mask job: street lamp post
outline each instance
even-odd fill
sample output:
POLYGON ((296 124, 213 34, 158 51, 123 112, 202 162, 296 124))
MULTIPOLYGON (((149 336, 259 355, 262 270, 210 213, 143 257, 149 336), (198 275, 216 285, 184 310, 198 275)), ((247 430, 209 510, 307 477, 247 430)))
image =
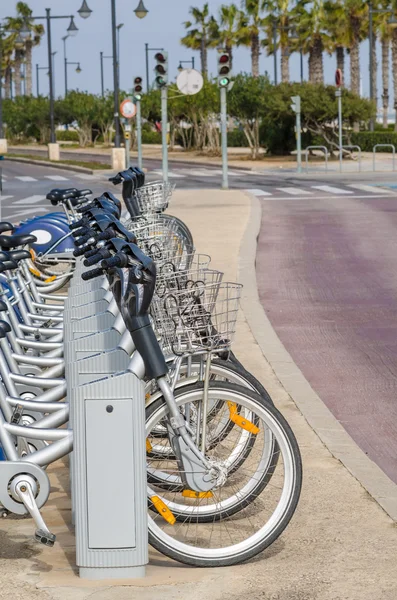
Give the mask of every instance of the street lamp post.
POLYGON ((104 52, 100 52, 100 60, 101 80, 101 94, 103 98, 104 96, 104 69, 103 60, 106 59, 111 59, 114 57, 110 56, 104 56, 104 52))
POLYGON ((149 93, 149 52, 153 51, 157 52, 160 51, 164 51, 164 48, 149 48, 149 44, 145 42, 145 49, 146 69, 146 81, 147 93, 149 93))
POLYGON ((193 56, 191 60, 187 60, 183 61, 181 60, 178 67, 178 71, 181 72, 183 69, 183 64, 191 64, 191 68, 194 69, 195 67, 195 59, 193 56))
POLYGON ((67 94, 68 85, 67 84, 67 65, 66 46, 66 40, 68 39, 69 35, 67 35, 63 37, 62 38, 64 49, 64 71, 65 91, 65 98, 67 94))
MULTIPOLYGON (((49 74, 50 110, 50 143, 56 143, 55 132, 54 103, 54 88, 53 77, 52 54, 51 25, 52 19, 70 19, 69 27, 68 27, 67 32, 69 36, 77 35, 78 29, 75 24, 73 15, 51 15, 51 9, 45 9, 46 15, 44 16, 32 16, 31 18, 35 20, 45 20, 47 28, 47 42, 48 52, 49 74)), ((78 12, 83 19, 89 17, 92 11, 87 6, 86 0, 84 0, 82 6, 78 12)))
POLYGON ((125 24, 121 23, 116 27, 117 31, 117 61, 118 75, 118 79, 120 85, 120 59, 121 55, 120 50, 120 30, 124 25, 125 24))

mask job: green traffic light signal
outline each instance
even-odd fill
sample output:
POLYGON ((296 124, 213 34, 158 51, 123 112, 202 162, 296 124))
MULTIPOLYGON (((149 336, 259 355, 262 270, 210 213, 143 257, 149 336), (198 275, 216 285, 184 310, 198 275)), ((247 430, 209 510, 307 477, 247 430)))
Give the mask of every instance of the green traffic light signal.
POLYGON ((230 81, 228 78, 224 77, 219 80, 219 85, 222 87, 227 87, 229 85, 230 81))
POLYGON ((137 93, 133 95, 135 96, 134 97, 136 101, 140 101, 142 99, 142 95, 137 93))

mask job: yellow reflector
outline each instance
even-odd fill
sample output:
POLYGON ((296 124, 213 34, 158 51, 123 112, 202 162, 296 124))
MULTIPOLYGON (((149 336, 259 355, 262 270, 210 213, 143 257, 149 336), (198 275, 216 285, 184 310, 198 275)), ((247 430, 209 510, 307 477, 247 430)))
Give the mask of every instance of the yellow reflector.
POLYGON ((211 491, 205 492, 199 492, 191 490, 185 490, 182 492, 182 496, 188 498, 209 498, 213 497, 213 495, 211 491))
POLYGON ((157 496, 152 496, 151 500, 154 506, 159 513, 168 523, 172 525, 175 524, 176 520, 175 516, 173 514, 162 500, 157 496))
POLYGON ((229 401, 227 403, 229 408, 230 416, 230 420, 238 426, 247 431, 255 435, 259 433, 260 429, 250 421, 238 414, 237 409, 237 404, 229 401))
POLYGON ((53 282, 56 278, 56 275, 54 275, 50 277, 46 279, 45 278, 45 283, 49 283, 53 282))
POLYGON ((151 452, 152 450, 152 445, 149 439, 147 437, 146 442, 146 450, 147 452, 151 452))
POLYGON ((37 277, 41 277, 41 273, 36 269, 33 267, 29 267, 29 271, 37 277))
POLYGON ((36 257, 36 255, 35 251, 31 248, 29 250, 31 257, 32 260, 34 261, 36 257))
POLYGON ((150 393, 146 393, 145 396, 145 400, 147 401, 151 398, 151 394, 150 393))

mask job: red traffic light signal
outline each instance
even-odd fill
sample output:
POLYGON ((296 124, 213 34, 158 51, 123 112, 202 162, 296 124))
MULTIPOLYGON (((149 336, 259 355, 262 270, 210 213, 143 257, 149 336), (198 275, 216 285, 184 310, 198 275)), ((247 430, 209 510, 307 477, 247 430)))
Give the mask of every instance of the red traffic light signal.
POLYGON ((220 87, 226 87, 229 85, 230 81, 231 62, 229 53, 222 52, 218 59, 218 83, 220 87))
POLYGON ((226 63, 230 62, 230 59, 229 55, 225 54, 222 54, 219 59, 219 63, 223 64, 226 63))
POLYGON ((157 53, 155 56, 156 61, 161 62, 159 63, 164 63, 166 62, 166 58, 165 58, 164 54, 160 53, 157 53))

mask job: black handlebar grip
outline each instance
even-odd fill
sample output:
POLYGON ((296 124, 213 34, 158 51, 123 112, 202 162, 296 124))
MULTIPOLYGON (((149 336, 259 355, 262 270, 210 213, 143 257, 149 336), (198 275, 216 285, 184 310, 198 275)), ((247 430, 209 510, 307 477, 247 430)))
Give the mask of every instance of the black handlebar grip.
MULTIPOLYGON (((86 258, 90 258, 92 256, 96 255, 98 252, 98 248, 95 247, 95 248, 88 250, 84 249, 86 250, 84 253, 86 258)), ((80 255, 81 257, 81 254, 80 255)))
POLYGON ((77 240, 75 240, 74 244, 79 247, 82 246, 92 239, 92 236, 88 234, 82 237, 77 240))
POLYGON ((95 255, 85 259, 83 263, 85 267, 90 267, 96 264, 103 258, 100 254, 96 253, 95 255))
MULTIPOLYGON (((78 248, 73 251, 74 258, 75 257, 80 257, 84 255, 85 255, 86 251, 87 251, 87 247, 85 246, 78 248)), ((96 253, 96 250, 95 251, 96 253)))
POLYGON ((123 255, 119 254, 115 254, 112 258, 106 259, 102 261, 101 265, 103 269, 109 269, 114 267, 118 267, 125 266, 123 258, 123 255))
POLYGON ((81 214, 83 214, 88 211, 95 207, 95 203, 94 202, 90 202, 90 203, 84 206, 77 208, 76 211, 77 212, 81 214))
POLYGON ((103 270, 102 268, 98 268, 90 271, 84 272, 82 275, 82 279, 85 281, 95 278, 102 275, 103 274, 103 270))
POLYGON ((110 251, 106 248, 101 248, 99 251, 95 249, 95 254, 92 254, 93 251, 90 251, 85 255, 86 259, 84 262, 85 267, 89 267, 99 262, 104 259, 110 258, 112 256, 111 255, 110 251))
POLYGON ((111 239, 115 237, 116 237, 116 233, 113 228, 111 228, 101 233, 97 236, 97 241, 102 241, 111 239))
POLYGON ((88 227, 81 227, 81 228, 73 230, 72 232, 72 236, 75 238, 77 238, 87 234, 90 230, 90 228, 88 227))
POLYGON ((89 225, 89 220, 85 217, 69 225, 69 229, 72 230, 78 229, 78 228, 89 225))

